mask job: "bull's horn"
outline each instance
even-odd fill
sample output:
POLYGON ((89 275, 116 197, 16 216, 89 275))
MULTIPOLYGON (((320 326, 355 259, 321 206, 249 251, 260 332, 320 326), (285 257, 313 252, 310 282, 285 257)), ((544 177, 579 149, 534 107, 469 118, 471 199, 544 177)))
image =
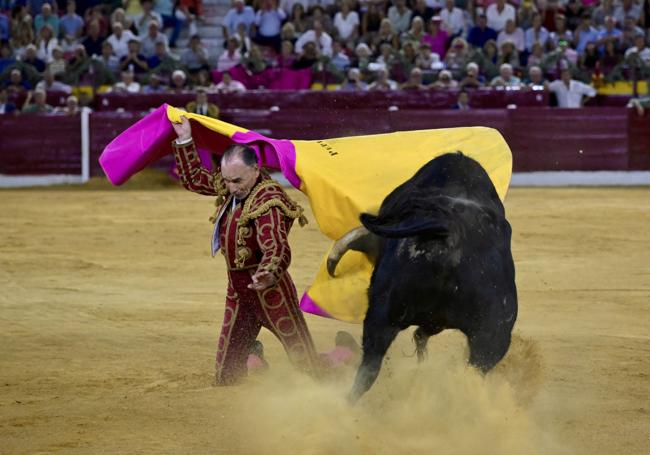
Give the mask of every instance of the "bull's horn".
POLYGON ((358 251, 369 252, 353 247, 361 243, 367 243, 358 241, 372 235, 365 227, 361 226, 353 229, 336 241, 328 257, 327 264, 327 269, 330 276, 335 277, 335 270, 341 258, 350 248, 358 251))

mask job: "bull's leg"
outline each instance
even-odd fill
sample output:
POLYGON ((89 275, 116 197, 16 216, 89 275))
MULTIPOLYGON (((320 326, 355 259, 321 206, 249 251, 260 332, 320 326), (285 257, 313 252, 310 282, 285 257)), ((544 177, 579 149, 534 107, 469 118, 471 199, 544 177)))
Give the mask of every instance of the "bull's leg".
POLYGON ((505 355, 509 348, 511 340, 511 327, 501 327, 501 328, 490 330, 481 330, 467 334, 470 351, 469 363, 483 372, 486 373, 492 369, 505 355))
POLYGON ((370 309, 364 322, 363 343, 363 358, 356 375, 354 385, 348 396, 348 400, 350 404, 356 403, 361 396, 370 388, 375 381, 380 371, 384 355, 400 330, 399 328, 390 325, 387 317, 374 314, 370 309))

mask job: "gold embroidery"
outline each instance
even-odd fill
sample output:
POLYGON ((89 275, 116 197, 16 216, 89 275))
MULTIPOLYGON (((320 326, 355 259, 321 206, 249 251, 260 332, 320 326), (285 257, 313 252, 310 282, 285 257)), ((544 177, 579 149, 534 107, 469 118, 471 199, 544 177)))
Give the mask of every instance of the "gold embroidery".
MULTIPOLYGON (((253 210, 252 207, 258 195, 265 189, 269 187, 277 187, 277 183, 270 179, 264 179, 251 190, 251 193, 244 203, 241 214, 237 222, 237 246, 245 246, 245 237, 249 236, 250 229, 246 225, 251 221, 267 213, 271 208, 276 207, 280 209, 287 218, 294 219, 298 219, 300 226, 304 226, 308 222, 303 214, 303 209, 296 203, 290 200, 281 190, 277 191, 277 196, 283 196, 289 201, 290 205, 278 197, 269 200, 261 204, 253 210)), ((235 259, 235 266, 242 267, 245 261, 250 255, 238 255, 235 259)), ((273 271, 278 267, 271 264, 269 271, 273 271)))

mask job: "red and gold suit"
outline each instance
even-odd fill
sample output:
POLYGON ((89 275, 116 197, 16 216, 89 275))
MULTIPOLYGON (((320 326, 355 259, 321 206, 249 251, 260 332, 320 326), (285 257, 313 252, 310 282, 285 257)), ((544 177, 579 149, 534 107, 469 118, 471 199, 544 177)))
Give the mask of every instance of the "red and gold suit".
POLYGON ((265 173, 261 172, 258 180, 245 200, 239 201, 229 194, 218 171, 210 172, 202 166, 193 142, 178 144, 174 141, 173 148, 180 178, 185 188, 204 195, 217 196, 217 211, 211 219, 215 224, 212 245, 212 255, 220 249, 225 258, 228 271, 228 285, 224 318, 216 355, 216 383, 222 385, 235 383, 247 374, 247 358, 261 327, 266 327, 280 340, 293 364, 314 376, 320 373, 319 359, 305 321, 299 307, 295 286, 287 270, 290 263, 291 253, 287 237, 294 220, 299 219, 303 225, 302 209, 286 195, 282 188, 265 173), (273 274, 276 285, 259 292, 248 288, 254 274, 265 270, 273 274))

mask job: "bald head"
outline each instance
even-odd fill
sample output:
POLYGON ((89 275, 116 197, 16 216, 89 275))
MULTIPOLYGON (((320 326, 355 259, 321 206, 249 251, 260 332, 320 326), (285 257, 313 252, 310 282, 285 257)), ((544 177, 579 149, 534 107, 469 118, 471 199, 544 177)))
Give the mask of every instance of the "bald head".
POLYGON ((236 199, 241 200, 247 197, 259 178, 260 173, 257 156, 254 150, 250 147, 238 144, 229 146, 225 151, 221 161, 221 170, 222 178, 230 194, 234 195, 236 199))
POLYGON ((226 163, 235 160, 239 161, 246 166, 253 167, 258 165, 258 160, 257 156, 255 152, 251 147, 244 145, 239 144, 235 144, 230 146, 225 150, 221 160, 222 165, 226 163))

